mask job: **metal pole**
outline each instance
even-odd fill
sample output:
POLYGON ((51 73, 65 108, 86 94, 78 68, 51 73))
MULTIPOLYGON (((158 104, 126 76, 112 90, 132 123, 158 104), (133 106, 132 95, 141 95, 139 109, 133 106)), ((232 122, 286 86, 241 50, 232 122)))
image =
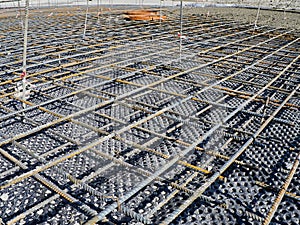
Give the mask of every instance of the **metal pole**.
POLYGON ((112 14, 112 12, 113 0, 110 0, 109 3, 110 4, 109 9, 110 7, 109 16, 109 26, 111 26, 112 14))
POLYGON ((183 5, 182 0, 180 2, 180 36, 179 34, 180 42, 179 48, 180 56, 180 62, 181 64, 182 52, 182 36, 183 26, 182 28, 183 24, 183 20, 182 22, 183 16, 183 5))
MULTIPOLYGON (((22 96, 22 100, 25 100, 26 84, 26 78, 27 74, 26 68, 27 50, 27 43, 28 29, 28 25, 29 7, 29 0, 26 0, 25 7, 25 20, 24 37, 23 55, 23 70, 21 75, 22 81, 22 85, 23 91, 22 96)), ((25 102, 24 104, 23 102, 23 108, 27 107, 26 106, 25 102)))
POLYGON ((89 0, 87 0, 87 6, 86 11, 85 22, 84 27, 83 38, 85 38, 87 26, 87 21, 88 17, 87 19, 88 15, 89 5, 89 0))
POLYGON ((261 0, 259 0, 259 3, 257 12, 256 19, 254 24, 254 28, 257 28, 257 24, 260 12, 261 4, 261 0))
POLYGON ((97 19, 98 17, 97 21, 98 25, 100 22, 100 5, 102 5, 102 2, 99 0, 97 0, 97 19))
POLYGON ((22 30, 23 32, 24 26, 24 25, 22 17, 22 12, 21 8, 20 1, 18 1, 18 7, 19 11, 20 21, 22 30))

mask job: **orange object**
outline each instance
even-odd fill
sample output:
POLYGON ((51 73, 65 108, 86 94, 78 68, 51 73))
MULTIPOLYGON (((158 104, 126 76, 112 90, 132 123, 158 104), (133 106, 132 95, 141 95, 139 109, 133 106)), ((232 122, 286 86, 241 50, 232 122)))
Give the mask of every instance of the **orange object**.
POLYGON ((125 18, 132 20, 165 20, 167 17, 163 15, 161 16, 160 17, 159 12, 150 10, 134 10, 126 12, 126 14, 125 18))

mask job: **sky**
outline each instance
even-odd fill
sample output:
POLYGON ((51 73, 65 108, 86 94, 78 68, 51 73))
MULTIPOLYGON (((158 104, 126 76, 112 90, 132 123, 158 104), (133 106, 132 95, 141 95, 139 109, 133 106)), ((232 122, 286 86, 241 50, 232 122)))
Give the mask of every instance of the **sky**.
MULTIPOLYGON (((97 5, 98 3, 106 5, 115 4, 145 5, 160 5, 160 0, 93 0, 88 4, 92 4, 97 5)), ((48 6, 50 2, 51 7, 52 6, 61 5, 67 5, 65 4, 71 5, 75 5, 75 6, 79 4, 81 5, 85 5, 87 1, 85 0, 30 0, 31 7, 32 6, 40 6, 38 5, 44 6, 48 6)), ((162 5, 170 6, 174 5, 178 5, 180 1, 164 0, 166 1, 162 1, 162 5)), ((16 6, 19 4, 16 2, 12 2, 10 3, 0 3, 0 7, 5 7, 16 6)), ((21 1, 22 6, 25 2, 25 0, 21 0, 21 1)))

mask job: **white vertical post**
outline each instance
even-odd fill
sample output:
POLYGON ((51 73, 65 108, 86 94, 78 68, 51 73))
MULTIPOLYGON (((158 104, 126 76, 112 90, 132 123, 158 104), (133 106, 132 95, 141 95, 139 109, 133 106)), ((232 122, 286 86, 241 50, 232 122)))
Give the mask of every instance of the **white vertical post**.
MULTIPOLYGON (((21 78, 22 78, 22 86, 23 90, 22 95, 22 100, 25 100, 26 88, 26 79, 27 73, 26 69, 27 61, 27 42, 28 30, 28 26, 29 8, 29 0, 26 0, 25 7, 25 19, 24 36, 23 53, 23 66, 21 78)), ((23 104, 23 108, 27 107, 26 106, 24 102, 23 104)))
POLYGON ((110 7, 109 18, 109 28, 111 26, 112 14, 113 0, 110 0, 109 2, 110 6, 108 7, 110 7))
POLYGON ((89 7, 89 0, 87 0, 87 5, 86 9, 85 22, 84 27, 83 38, 85 38, 87 26, 88 13, 89 7))
POLYGON ((180 2, 180 36, 179 34, 180 42, 179 48, 180 56, 180 61, 181 63, 182 53, 182 37, 183 33, 182 35, 183 30, 182 25, 183 27, 183 20, 182 22, 183 18, 183 5, 182 0, 180 2))
POLYGON ((100 21, 100 5, 99 0, 97 0, 97 22, 99 25, 100 21))
POLYGON ((261 0, 259 0, 259 3, 257 13, 255 22, 254 27, 257 28, 257 24, 259 16, 261 5, 261 0))
POLYGON ((18 6, 19 12, 20 20, 22 31, 23 33, 24 27, 22 16, 22 12, 21 8, 20 1, 18 1, 18 6))

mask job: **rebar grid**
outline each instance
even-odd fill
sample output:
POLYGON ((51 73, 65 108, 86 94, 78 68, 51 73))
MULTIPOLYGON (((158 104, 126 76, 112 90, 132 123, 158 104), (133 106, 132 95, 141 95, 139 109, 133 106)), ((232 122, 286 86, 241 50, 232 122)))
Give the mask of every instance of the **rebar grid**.
POLYGON ((22 62, 22 34, 18 18, 8 17, 0 20, 5 26, 1 26, 0 81, 0 200, 0 219, 6 224, 22 223, 31 224, 47 223, 75 224, 115 223, 144 224, 195 224, 199 221, 220 224, 240 224, 246 221, 251 224, 275 223, 299 224, 300 213, 297 207, 299 203, 299 129, 300 110, 299 89, 300 72, 299 35, 296 31, 267 27, 253 27, 253 24, 241 24, 226 19, 195 15, 186 15, 182 32, 187 38, 179 40, 180 25, 176 19, 170 19, 161 23, 153 21, 124 21, 119 12, 110 12, 110 20, 104 11, 100 16, 90 13, 87 18, 86 33, 82 39, 85 15, 79 9, 64 14, 50 11, 31 15, 29 22, 27 64, 27 80, 33 86, 25 101, 16 86, 21 82, 22 62), (179 51, 180 40, 183 47, 179 51))

